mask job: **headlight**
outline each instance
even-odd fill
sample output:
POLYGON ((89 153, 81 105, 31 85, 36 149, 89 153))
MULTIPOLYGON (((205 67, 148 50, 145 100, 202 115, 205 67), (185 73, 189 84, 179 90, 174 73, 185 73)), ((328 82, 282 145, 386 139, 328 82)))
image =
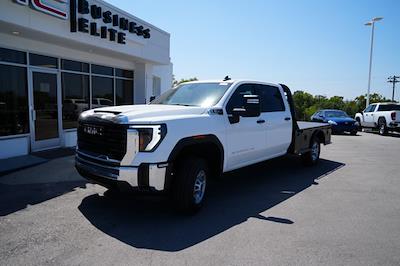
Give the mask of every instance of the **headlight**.
POLYGON ((335 121, 331 120, 330 120, 327 122, 331 125, 337 125, 337 123, 335 121))
POLYGON ((151 152, 155 150, 161 142, 165 136, 167 132, 167 128, 165 124, 160 124, 162 125, 133 125, 129 126, 129 128, 137 130, 139 134, 139 151, 142 152, 151 152))

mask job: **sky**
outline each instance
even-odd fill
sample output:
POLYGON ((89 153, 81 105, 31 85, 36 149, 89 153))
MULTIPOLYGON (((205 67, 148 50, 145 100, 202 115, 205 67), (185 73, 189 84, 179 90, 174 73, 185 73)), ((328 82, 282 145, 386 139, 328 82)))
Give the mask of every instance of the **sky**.
MULTIPOLYGON (((233 78, 253 79, 275 83, 283 83, 289 86, 293 91, 302 90, 318 95, 332 96, 336 95, 351 99, 367 92, 371 28, 363 25, 373 17, 385 17, 382 21, 376 22, 371 87, 371 93, 377 92, 391 99, 392 84, 387 83, 387 78, 395 74, 400 76, 400 1, 396 0, 334 0, 306 0, 302 1, 288 0, 252 0, 243 1, 231 0, 212 1, 208 0, 196 1, 160 0, 144 1, 122 0, 105 0, 108 2, 170 33, 171 37, 171 59, 176 79, 196 77, 200 79, 221 79, 228 75, 233 78)), ((395 99, 400 100, 400 82, 398 87, 395 99)))

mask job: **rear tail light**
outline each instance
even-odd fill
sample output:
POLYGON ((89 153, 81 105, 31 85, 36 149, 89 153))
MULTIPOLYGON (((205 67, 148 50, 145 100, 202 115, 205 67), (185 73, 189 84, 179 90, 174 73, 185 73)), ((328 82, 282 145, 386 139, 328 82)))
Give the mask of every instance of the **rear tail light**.
POLYGON ((391 118, 392 120, 396 120, 396 112, 392 112, 391 114, 391 118))

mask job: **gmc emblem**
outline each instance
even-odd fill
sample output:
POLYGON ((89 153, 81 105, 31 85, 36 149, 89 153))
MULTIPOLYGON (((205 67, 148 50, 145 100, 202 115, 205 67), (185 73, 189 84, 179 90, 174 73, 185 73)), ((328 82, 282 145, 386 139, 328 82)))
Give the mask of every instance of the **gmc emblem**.
POLYGON ((86 134, 93 135, 101 136, 103 135, 102 128, 98 127, 90 126, 85 126, 84 125, 83 130, 86 134))

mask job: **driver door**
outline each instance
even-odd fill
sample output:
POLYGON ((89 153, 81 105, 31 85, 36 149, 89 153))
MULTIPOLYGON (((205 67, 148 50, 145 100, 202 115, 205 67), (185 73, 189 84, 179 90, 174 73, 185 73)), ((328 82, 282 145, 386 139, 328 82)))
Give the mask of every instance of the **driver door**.
POLYGON ((263 119, 262 114, 258 117, 240 117, 240 121, 237 123, 231 123, 228 118, 231 115, 234 108, 242 108, 244 105, 243 95, 253 95, 257 93, 256 84, 243 84, 238 86, 235 91, 231 96, 226 106, 226 112, 228 116, 226 119, 226 131, 227 141, 226 160, 227 158, 226 166, 227 170, 233 170, 262 160, 265 156, 264 152, 266 147, 266 128, 265 119, 263 119))

